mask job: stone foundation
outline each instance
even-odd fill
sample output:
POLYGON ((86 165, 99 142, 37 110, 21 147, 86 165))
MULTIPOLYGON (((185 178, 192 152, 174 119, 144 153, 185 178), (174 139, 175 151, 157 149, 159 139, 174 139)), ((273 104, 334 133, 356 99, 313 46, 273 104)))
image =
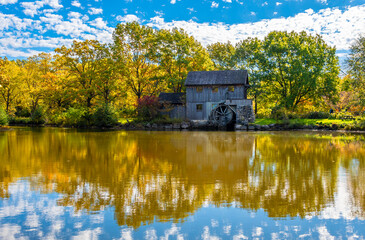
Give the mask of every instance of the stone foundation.
POLYGON ((255 120, 255 115, 253 109, 254 108, 250 105, 246 105, 242 106, 237 106, 236 115, 236 123, 239 124, 243 124, 247 125, 248 123, 256 121, 255 120))

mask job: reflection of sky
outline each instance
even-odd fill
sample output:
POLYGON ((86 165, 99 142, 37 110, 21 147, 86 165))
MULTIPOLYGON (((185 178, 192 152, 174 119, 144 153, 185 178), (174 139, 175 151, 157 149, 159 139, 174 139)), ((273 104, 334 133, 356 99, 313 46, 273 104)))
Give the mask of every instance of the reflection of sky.
POLYGON ((249 210, 232 207, 224 208, 217 208, 208 203, 189 217, 177 223, 169 222, 155 222, 151 224, 142 226, 135 230, 126 226, 118 226, 114 218, 114 208, 109 208, 97 213, 75 212, 73 207, 63 207, 56 204, 61 195, 56 193, 44 194, 32 190, 27 180, 22 180, 12 184, 9 188, 11 198, 0 200, 0 239, 19 239, 36 238, 57 239, 61 237, 67 239, 109 239, 113 238, 128 239, 221 239, 272 238, 276 239, 295 238, 330 238, 335 237, 356 238, 365 236, 364 221, 359 219, 352 215, 353 211, 345 172, 340 169, 340 177, 334 203, 326 208, 318 215, 309 216, 303 219, 299 218, 289 218, 279 219, 269 218, 263 210, 253 212, 249 210))

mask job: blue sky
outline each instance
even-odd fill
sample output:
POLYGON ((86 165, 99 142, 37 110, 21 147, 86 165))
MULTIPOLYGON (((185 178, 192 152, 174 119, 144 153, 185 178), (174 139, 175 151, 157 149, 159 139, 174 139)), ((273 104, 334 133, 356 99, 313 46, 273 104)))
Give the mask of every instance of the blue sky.
POLYGON ((0 57, 23 58, 36 54, 41 51, 51 52, 54 48, 71 44, 73 40, 96 39, 105 43, 110 42, 113 30, 116 24, 135 20, 143 24, 155 27, 160 29, 164 28, 181 27, 205 45, 219 41, 223 42, 230 41, 234 43, 248 37, 257 37, 262 38, 273 30, 301 31, 305 30, 312 34, 320 34, 331 45, 337 47, 338 55, 343 58, 346 54, 352 41, 361 34, 365 34, 365 0, 250 0, 205 0, 201 1, 193 0, 121 0, 117 1, 105 0, 39 0, 35 1, 9 0, 0 0, 0 57))

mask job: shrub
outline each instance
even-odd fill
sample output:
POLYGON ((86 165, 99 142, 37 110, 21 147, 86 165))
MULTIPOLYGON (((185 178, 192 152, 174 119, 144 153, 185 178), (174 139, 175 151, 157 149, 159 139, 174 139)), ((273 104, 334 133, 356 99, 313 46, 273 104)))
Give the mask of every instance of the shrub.
POLYGON ((158 118, 157 117, 159 113, 159 106, 158 97, 154 96, 145 96, 137 100, 137 112, 138 118, 139 118, 146 121, 150 121, 156 118, 158 118))
POLYGON ((9 124, 12 125, 28 125, 30 122, 30 118, 24 117, 19 117, 9 116, 9 124))
POLYGON ((8 125, 9 121, 8 122, 8 117, 5 111, 1 108, 0 109, 0 126, 8 125))
POLYGON ((327 119, 331 117, 331 114, 326 112, 314 111, 316 112, 312 112, 305 114, 304 114, 302 118, 311 119, 327 119))
POLYGON ((48 124, 55 125, 59 125, 59 126, 63 124, 65 120, 65 116, 64 115, 66 114, 58 113, 52 113, 54 114, 49 114, 48 120, 48 124))
POLYGON ((31 117, 30 123, 33 124, 44 124, 45 122, 44 112, 42 107, 37 107, 32 114, 31 117))
POLYGON ((15 115, 17 117, 31 117, 31 114, 28 108, 25 108, 21 106, 16 106, 16 110, 15 115))
POLYGON ((270 117, 277 120, 284 120, 288 119, 288 117, 284 109, 279 107, 274 107, 272 110, 270 117))
POLYGON ((93 125, 99 127, 112 127, 118 123, 118 119, 117 115, 112 107, 108 105, 103 105, 97 109, 93 115, 93 125))
POLYGON ((81 127, 85 127, 89 125, 89 121, 90 115, 85 109, 81 108, 69 108, 63 115, 63 121, 62 125, 69 126, 81 127))

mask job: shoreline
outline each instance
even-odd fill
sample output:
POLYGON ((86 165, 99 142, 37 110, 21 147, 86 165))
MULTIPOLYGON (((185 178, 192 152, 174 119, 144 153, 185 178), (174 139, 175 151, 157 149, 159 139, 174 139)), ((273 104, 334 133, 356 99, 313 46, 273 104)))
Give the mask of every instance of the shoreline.
POLYGON ((0 131, 7 131, 13 129, 10 127, 29 127, 44 128, 48 127, 61 128, 67 128, 85 130, 118 130, 137 131, 135 130, 144 131, 223 131, 250 132, 257 131, 255 132, 266 131, 327 131, 334 132, 357 133, 365 133, 365 130, 361 129, 349 129, 341 128, 336 125, 332 126, 328 125, 294 125, 278 123, 266 125, 252 124, 236 124, 232 126, 226 127, 220 127, 212 125, 206 122, 198 121, 188 121, 180 123, 159 124, 153 123, 135 123, 119 124, 113 127, 108 128, 92 127, 86 127, 64 126, 52 125, 44 124, 40 125, 32 124, 12 124, 8 126, 4 126, 0 127, 0 131))

